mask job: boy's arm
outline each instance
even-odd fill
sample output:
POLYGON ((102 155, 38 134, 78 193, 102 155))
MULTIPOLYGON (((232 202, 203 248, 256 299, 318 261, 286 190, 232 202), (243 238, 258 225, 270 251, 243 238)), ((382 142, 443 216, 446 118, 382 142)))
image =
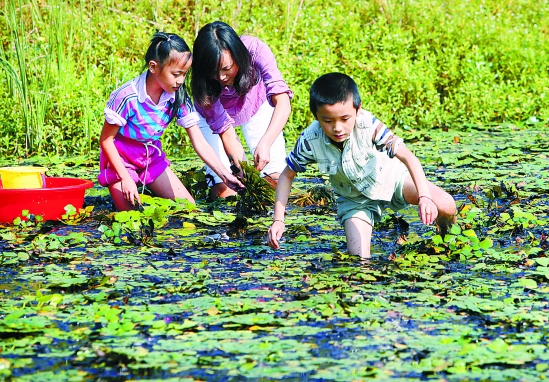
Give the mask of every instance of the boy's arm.
POLYGON ((436 218, 438 214, 438 210, 432 199, 425 173, 419 160, 405 145, 401 145, 395 155, 407 168, 411 176, 417 191, 417 198, 418 212, 421 219, 424 224, 431 224, 436 218))
POLYGON ((276 249, 280 248, 279 241, 285 229, 284 220, 285 211, 292 184, 293 180, 296 175, 296 171, 291 170, 287 165, 279 177, 276 192, 273 222, 268 233, 268 243, 270 247, 276 249))

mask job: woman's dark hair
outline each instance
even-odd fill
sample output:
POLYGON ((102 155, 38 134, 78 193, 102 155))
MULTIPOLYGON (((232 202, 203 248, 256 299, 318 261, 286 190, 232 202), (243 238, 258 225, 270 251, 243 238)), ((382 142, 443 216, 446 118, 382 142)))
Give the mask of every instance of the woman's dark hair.
POLYGON ((358 109, 361 105, 361 100, 358 88, 354 80, 346 74, 338 73, 328 73, 316 79, 310 89, 310 109, 316 119, 316 113, 319 107, 326 105, 333 105, 337 103, 343 103, 352 97, 354 109, 358 109))
MULTIPOLYGON (((175 51, 182 53, 189 53, 187 61, 192 59, 192 55, 189 46, 179 35, 161 32, 158 32, 153 35, 148 49, 145 55, 145 68, 147 67, 150 61, 156 61, 162 69, 164 65, 169 63, 171 51, 175 51)), ((177 111, 187 100, 189 96, 184 82, 175 93, 175 101, 170 107, 168 113, 170 117, 169 122, 177 115, 177 111)))
POLYGON ((229 51, 234 61, 239 68, 234 82, 234 86, 239 95, 244 95, 259 82, 260 74, 253 65, 250 53, 234 30, 224 22, 216 21, 203 26, 197 36, 193 46, 193 58, 191 82, 192 94, 196 103, 204 108, 209 108, 218 99, 222 89, 220 82, 216 78, 220 69, 220 62, 224 50, 229 51))

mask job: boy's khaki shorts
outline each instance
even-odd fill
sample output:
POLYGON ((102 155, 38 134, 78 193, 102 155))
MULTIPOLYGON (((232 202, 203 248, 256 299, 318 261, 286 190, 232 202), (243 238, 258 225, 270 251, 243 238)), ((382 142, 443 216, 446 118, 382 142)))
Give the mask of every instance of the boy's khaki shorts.
POLYGON ((352 218, 357 218, 362 220, 373 226, 377 222, 381 221, 383 210, 388 207, 393 211, 397 211, 404 208, 409 204, 404 200, 403 190, 404 184, 406 179, 409 175, 409 173, 405 171, 396 183, 392 199, 388 203, 387 201, 373 200, 363 196, 351 199, 343 197, 337 197, 337 216, 342 226, 346 220, 352 218))

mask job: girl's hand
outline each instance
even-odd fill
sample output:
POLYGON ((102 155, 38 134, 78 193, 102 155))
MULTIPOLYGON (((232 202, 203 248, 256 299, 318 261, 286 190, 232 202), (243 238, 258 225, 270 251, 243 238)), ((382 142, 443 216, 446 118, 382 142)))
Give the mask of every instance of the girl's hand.
POLYGON ((430 198, 426 196, 420 196, 418 202, 418 213, 421 220, 423 224, 432 224, 436 219, 438 215, 438 208, 430 198))
POLYGON ((236 176, 231 174, 227 173, 222 178, 226 186, 233 190, 237 192, 242 191, 245 187, 236 176))
POLYGON ((135 200, 137 200, 138 204, 141 204, 140 196, 138 190, 136 183, 131 178, 121 179, 121 190, 123 194, 125 200, 129 201, 132 205, 135 205, 135 200))
POLYGON ((275 220, 271 226, 268 232, 268 244, 271 248, 276 249, 280 247, 279 243, 285 229, 285 225, 283 221, 279 220, 275 220))
POLYGON ((266 147, 260 142, 256 148, 254 154, 254 164, 257 170, 260 171, 270 162, 270 147, 266 147))

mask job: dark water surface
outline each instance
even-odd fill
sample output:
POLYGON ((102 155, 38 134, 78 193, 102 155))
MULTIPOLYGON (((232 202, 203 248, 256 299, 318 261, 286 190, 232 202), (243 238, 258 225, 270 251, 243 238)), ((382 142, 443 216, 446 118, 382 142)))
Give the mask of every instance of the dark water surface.
MULTIPOLYGON (((375 228, 371 260, 361 260, 345 253, 345 235, 336 221, 333 207, 290 205, 283 248, 275 252, 264 244, 270 216, 250 217, 246 226, 234 223, 235 201, 209 203, 201 199, 195 212, 168 215, 165 226, 120 234, 120 244, 107 237, 104 230, 113 228, 112 206, 104 189, 96 187, 88 193, 85 204, 95 206, 91 215, 75 225, 53 222, 25 227, 0 226, 0 379, 19 381, 111 381, 134 380, 193 381, 285 380, 289 381, 360 380, 540 380, 549 368, 547 337, 549 259, 547 253, 547 198, 548 140, 544 130, 517 130, 511 126, 496 130, 409 132, 409 145, 425 165, 428 177, 453 194, 461 208, 457 230, 445 239, 436 236, 436 229, 420 225, 414 206, 397 213, 388 210, 386 219, 375 228)), ((64 167, 52 168, 61 175, 94 179, 95 165, 71 167, 69 157, 64 167)), ((313 169, 297 179, 294 190, 296 195, 322 183, 313 169)), ((173 162, 176 171, 200 170, 194 158, 173 162)))

